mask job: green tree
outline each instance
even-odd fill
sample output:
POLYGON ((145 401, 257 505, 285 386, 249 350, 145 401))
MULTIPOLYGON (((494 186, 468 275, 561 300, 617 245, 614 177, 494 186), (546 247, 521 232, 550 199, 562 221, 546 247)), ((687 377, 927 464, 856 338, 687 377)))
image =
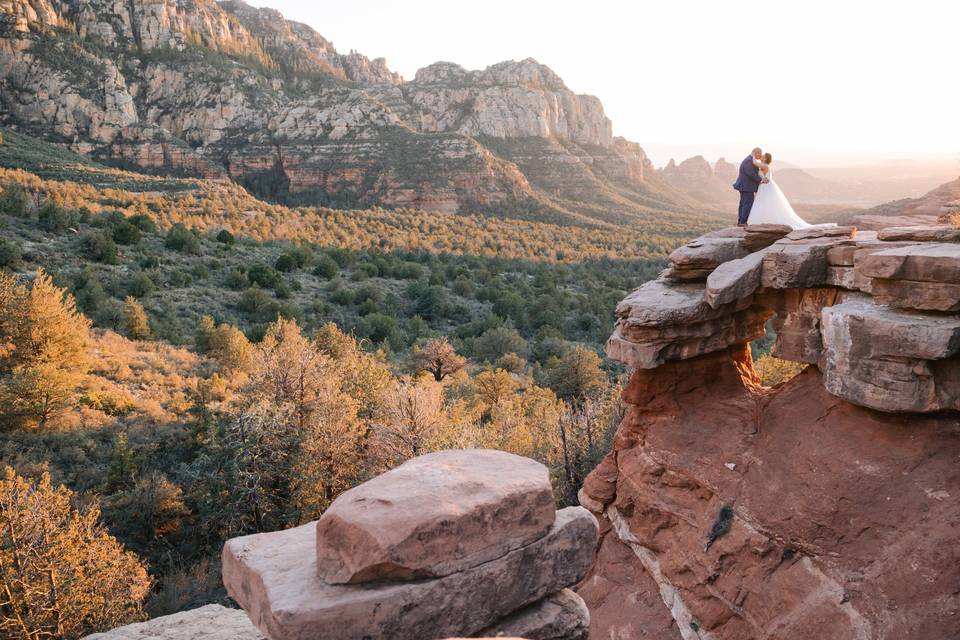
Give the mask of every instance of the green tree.
POLYGON ((122 431, 116 436, 111 454, 107 485, 108 490, 117 490, 129 486, 133 481, 136 474, 136 466, 134 452, 129 443, 127 433, 122 431))
POLYGON ((122 315, 122 323, 123 329, 127 336, 136 340, 147 340, 151 335, 151 331, 148 317, 142 305, 133 296, 127 296, 125 300, 122 315))
POLYGON ((0 238, 0 268, 7 268, 14 269, 19 265, 22 255, 22 251, 19 243, 5 238, 0 238))
POLYGON ((582 346, 578 345, 563 355, 549 359, 544 371, 542 383, 553 390, 561 398, 578 404, 588 398, 595 398, 604 392, 609 385, 609 379, 601 367, 602 362, 598 354, 582 346))
POLYGON ((3 186, 2 194, 0 194, 0 213, 11 216, 18 217, 24 217, 28 214, 29 198, 24 188, 20 185, 14 182, 9 182, 3 186))
POLYGON ((134 621, 142 618, 142 602, 149 592, 151 584, 145 568, 135 555, 125 550, 99 523, 99 511, 96 504, 82 511, 73 506, 74 495, 64 486, 53 487, 46 473, 35 483, 18 475, 8 466, 0 482, 0 593, 0 637, 22 640, 72 639, 134 621))
POLYGON ((85 377, 88 369, 89 321, 76 310, 72 296, 56 286, 45 272, 40 270, 29 288, 12 275, 0 273, 0 399, 4 403, 4 416, 14 423, 36 422, 41 427, 61 411, 74 403, 77 389, 85 377))

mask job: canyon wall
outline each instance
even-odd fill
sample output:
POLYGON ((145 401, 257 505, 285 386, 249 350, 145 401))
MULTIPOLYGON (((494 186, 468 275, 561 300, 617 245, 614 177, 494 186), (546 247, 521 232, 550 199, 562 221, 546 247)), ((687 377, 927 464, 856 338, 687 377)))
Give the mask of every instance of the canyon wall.
POLYGON ((630 408, 616 435, 613 449, 584 483, 580 502, 601 517, 601 541, 595 566, 578 590, 592 611, 592 637, 828 639, 960 638, 960 535, 956 526, 960 519, 960 426, 956 380, 960 377, 960 270, 960 236, 953 226, 893 227, 870 232, 840 227, 799 230, 758 225, 715 232, 676 250, 665 275, 630 294, 618 307, 616 328, 607 346, 608 355, 636 369, 623 395, 630 408), (811 366, 779 387, 761 387, 746 343, 763 335, 767 319, 777 328, 775 355, 811 366))
POLYGON ((286 20, 275 10, 254 8, 241 2, 153 0, 118 2, 111 0, 7 0, 0 4, 0 122, 101 160, 146 170, 236 180, 261 196, 294 204, 319 204, 343 207, 410 206, 451 212, 495 210, 501 213, 588 224, 628 221, 656 210, 702 207, 659 178, 640 146, 615 137, 599 99, 572 92, 552 70, 532 59, 505 62, 474 72, 450 63, 431 64, 406 83, 380 59, 371 60, 355 52, 340 54, 332 43, 306 25, 286 20))

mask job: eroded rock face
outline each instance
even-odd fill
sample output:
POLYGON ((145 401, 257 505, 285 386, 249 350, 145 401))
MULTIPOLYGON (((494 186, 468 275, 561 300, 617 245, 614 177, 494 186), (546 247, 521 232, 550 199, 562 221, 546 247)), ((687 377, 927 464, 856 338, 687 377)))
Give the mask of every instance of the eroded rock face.
MULTIPOLYGON (((631 407, 599 472, 584 484, 594 507, 601 503, 616 544, 603 543, 593 574, 580 587, 597 629, 626 629, 641 621, 663 630, 646 606, 637 609, 615 606, 631 588, 660 599, 682 638, 851 638, 878 640, 954 637, 960 633, 960 598, 954 586, 960 578, 957 520, 960 508, 952 497, 960 486, 960 423, 953 414, 904 417, 861 408, 830 394, 815 366, 775 390, 760 390, 747 370, 749 357, 741 347, 636 373, 623 395, 631 407), (725 526, 711 539, 725 506, 730 509, 725 526)), ((922 330, 905 328, 889 342, 907 343, 922 330)))
POLYGON ((544 536, 555 520, 554 498, 547 468, 535 461, 504 452, 485 450, 459 450, 439 452, 418 457, 339 496, 317 522, 317 566, 320 577, 329 584, 354 583, 382 580, 404 580, 443 576, 482 564, 544 536))
POLYGON ((649 213, 650 199, 695 210, 697 203, 662 182, 639 145, 615 137, 599 99, 572 92, 552 70, 530 59, 500 63, 474 72, 449 63, 432 64, 407 83, 381 59, 371 60, 356 52, 339 53, 329 41, 305 25, 287 20, 275 10, 250 6, 239 0, 224 1, 8 0, 0 6, 6 28, 0 32, 0 122, 37 136, 66 142, 76 152, 107 160, 121 160, 147 169, 234 180, 264 195, 294 204, 412 207, 448 212, 475 211, 516 206, 539 211, 570 222, 627 221, 649 213), (553 199, 590 201, 581 211, 553 199), (70 30, 77 38, 69 41, 50 27, 70 30), (607 211, 595 213, 597 203, 607 211))

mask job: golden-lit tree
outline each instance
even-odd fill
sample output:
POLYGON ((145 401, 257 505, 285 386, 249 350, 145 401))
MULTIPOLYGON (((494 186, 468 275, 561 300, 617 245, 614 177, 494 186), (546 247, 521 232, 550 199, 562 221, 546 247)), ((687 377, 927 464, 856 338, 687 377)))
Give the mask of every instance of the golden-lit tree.
POLYGON ((371 449, 384 463, 387 468, 397 465, 408 459, 453 445, 456 441, 455 429, 445 410, 442 385, 427 376, 413 378, 405 376, 395 382, 380 419, 374 423, 371 449))
POLYGON ((144 567, 134 554, 126 551, 98 522, 99 512, 95 506, 81 512, 72 505, 72 493, 63 486, 53 487, 47 474, 36 482, 20 477, 8 466, 0 482, 0 637, 22 640, 71 639, 142 618, 141 605, 150 589, 150 580, 144 567))
POLYGON ((148 317, 141 303, 131 296, 127 296, 124 302, 122 313, 122 321, 123 329, 127 336, 135 340, 145 340, 150 337, 151 331, 148 317))
POLYGON ((301 522, 317 516, 341 492, 350 486, 360 473, 363 426, 357 415, 359 403, 342 390, 344 383, 332 359, 318 348, 316 343, 306 338, 295 321, 279 319, 269 327, 257 351, 256 365, 251 375, 248 394, 253 403, 249 412, 255 417, 254 423, 261 429, 283 431, 292 441, 280 452, 287 457, 290 505, 293 522, 301 522))
POLYGON ((74 402, 77 389, 85 377, 89 366, 88 348, 90 322, 75 309, 74 298, 55 286, 47 274, 40 269, 30 288, 11 275, 0 273, 0 401, 4 406, 4 418, 13 424, 35 423, 42 427, 51 419, 74 402))
POLYGON ((439 337, 428 341, 414 349, 413 354, 414 363, 418 372, 425 371, 433 375, 435 381, 440 382, 446 377, 462 369, 467 362, 462 356, 458 355, 446 337, 439 337))

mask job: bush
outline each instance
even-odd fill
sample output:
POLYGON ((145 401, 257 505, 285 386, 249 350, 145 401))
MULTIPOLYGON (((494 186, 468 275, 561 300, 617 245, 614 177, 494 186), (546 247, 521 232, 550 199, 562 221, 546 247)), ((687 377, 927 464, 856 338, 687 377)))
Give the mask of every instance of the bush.
POLYGON ((141 271, 135 274, 130 280, 128 287, 129 294, 137 298, 141 298, 147 295, 156 289, 154 281, 145 273, 141 271))
POLYGON ((22 255, 20 244, 12 240, 0 238, 0 268, 7 268, 14 269, 19 265, 22 255))
POLYGON ((255 262, 248 268, 246 276, 251 284, 255 284, 263 288, 274 288, 281 280, 280 274, 273 268, 262 262, 255 262))
POLYGON ((215 238, 217 242, 228 246, 232 246, 235 242, 235 238, 233 234, 229 231, 225 229, 221 229, 217 234, 215 238))
POLYGON ((284 272, 292 272, 297 268, 296 259, 295 257, 289 254, 281 254, 275 262, 274 267, 277 271, 284 272))
POLYGON ((11 183, 4 185, 2 195, 0 195, 0 213, 10 216, 17 217, 26 217, 28 212, 29 198, 23 187, 16 183, 11 183))
POLYGON ((352 290, 345 288, 339 288, 334 290, 331 296, 331 301, 338 305, 345 306, 350 305, 354 302, 355 296, 354 292, 352 290))
POLYGON ((114 227, 112 235, 114 242, 125 245, 134 245, 140 242, 141 238, 141 229, 128 221, 124 221, 114 227))
POLYGON ((313 271, 313 275, 327 279, 331 279, 339 273, 339 266, 335 260, 327 255, 323 255, 318 261, 313 271))
POLYGON ((489 362, 495 362, 508 353, 512 353, 522 355, 526 353, 527 345, 523 337, 512 327, 501 326, 489 329, 473 341, 473 354, 477 359, 489 362))
POLYGON ((78 224, 77 216, 72 212, 57 205, 51 202, 47 202, 38 210, 38 223, 41 228, 49 232, 57 232, 64 231, 78 224))
POLYGON ((144 233, 156 233, 157 229, 157 226, 154 220, 150 217, 144 214, 136 214, 127 218, 127 222, 137 227, 138 230, 144 233))
POLYGON ((183 253, 197 255, 201 253, 200 241, 196 234, 187 228, 181 223, 176 223, 168 232, 164 243, 166 247, 183 253))
POLYGON ((144 340, 150 337, 151 331, 148 317, 142 305, 132 296, 128 296, 125 300, 122 317, 122 322, 124 333, 133 340, 144 340))
POLYGON ((90 231, 82 235, 80 241, 82 252, 89 259, 106 264, 116 264, 118 256, 116 245, 112 239, 105 236, 102 232, 94 231, 90 231))
POLYGON ((228 273, 225 279, 225 285, 232 290, 238 291, 249 287, 250 282, 245 273, 241 270, 237 268, 233 268, 228 273))

